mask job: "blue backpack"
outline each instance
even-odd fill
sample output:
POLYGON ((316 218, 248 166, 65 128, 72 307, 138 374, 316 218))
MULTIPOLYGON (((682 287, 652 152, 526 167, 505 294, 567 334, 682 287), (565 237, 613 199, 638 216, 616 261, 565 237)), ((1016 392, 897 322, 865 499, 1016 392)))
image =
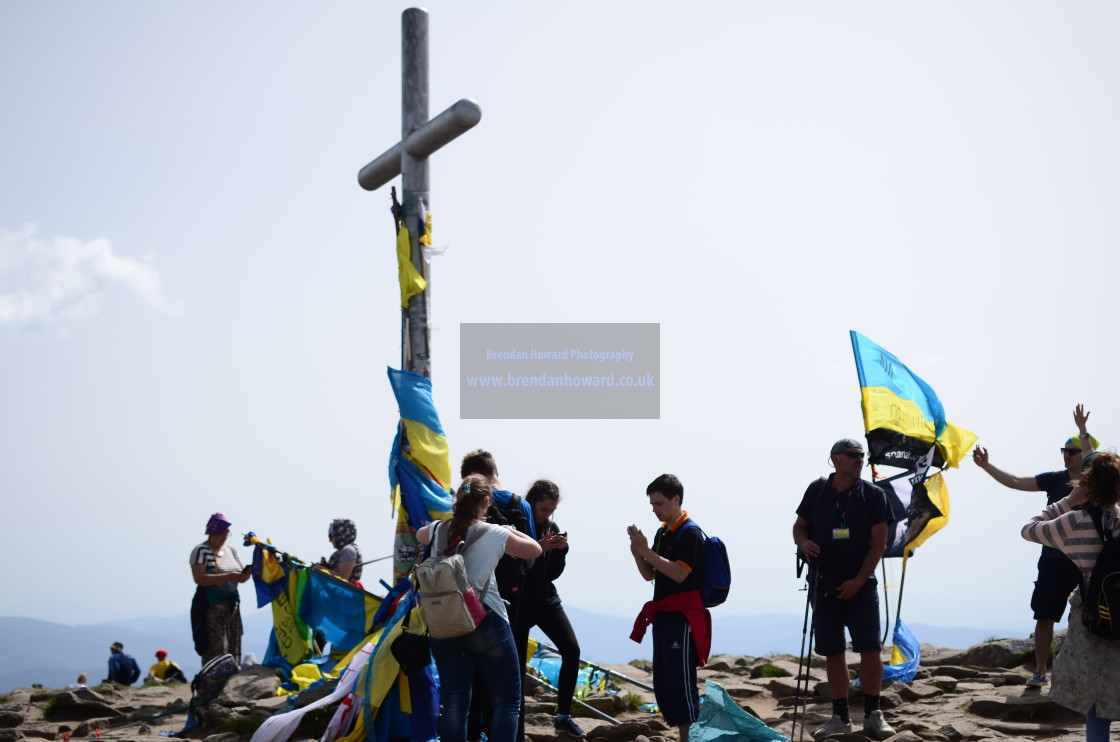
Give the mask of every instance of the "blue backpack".
POLYGON ((715 607, 725 602, 729 593, 731 578, 730 566, 725 544, 720 538, 707 536, 697 523, 689 519, 677 532, 674 543, 678 542, 685 531, 694 527, 699 531, 703 540, 701 601, 705 607, 715 607))

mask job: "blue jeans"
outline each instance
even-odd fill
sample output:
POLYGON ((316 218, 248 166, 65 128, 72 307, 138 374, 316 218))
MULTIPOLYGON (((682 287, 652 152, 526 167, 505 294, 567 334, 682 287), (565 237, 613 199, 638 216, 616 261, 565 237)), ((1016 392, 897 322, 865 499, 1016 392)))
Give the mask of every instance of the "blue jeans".
POLYGON ((492 712, 488 735, 490 742, 513 742, 516 738, 521 698, 521 675, 518 656, 509 623, 489 610, 484 620, 473 633, 449 639, 431 639, 430 643, 440 676, 440 742, 465 742, 468 711, 470 706, 472 679, 475 669, 481 675, 491 700, 492 712))
POLYGON ((1086 738, 1087 742, 1108 742, 1111 724, 1111 720, 1096 716, 1095 711, 1095 703, 1086 716, 1086 738))

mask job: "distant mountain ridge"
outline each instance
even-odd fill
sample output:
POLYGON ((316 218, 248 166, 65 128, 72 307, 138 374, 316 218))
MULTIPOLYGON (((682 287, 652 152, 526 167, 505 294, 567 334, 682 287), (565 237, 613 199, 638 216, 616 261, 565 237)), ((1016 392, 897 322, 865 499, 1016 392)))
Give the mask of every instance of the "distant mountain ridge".
MULTIPOLYGON (((187 677, 193 677, 200 665, 191 637, 189 616, 185 614, 174 617, 143 617, 91 625, 72 626, 21 617, 0 617, 0 656, 5 659, 0 676, 0 693, 37 683, 50 688, 60 688, 74 682, 79 673, 86 672, 92 685, 106 677, 110 645, 117 640, 125 644, 125 651, 136 658, 145 675, 157 649, 167 649, 170 659, 179 663, 187 677)), ((717 608, 713 612, 713 653, 735 655, 799 654, 802 642, 803 616, 770 614, 747 617, 721 615, 717 608)), ((584 659, 594 662, 616 664, 652 657, 649 635, 640 646, 629 639, 634 619, 605 615, 565 606, 578 638, 584 659)), ((961 650, 992 637, 1027 636, 1025 630, 1000 630, 973 628, 949 628, 907 623, 919 642, 961 650)), ((243 652, 251 652, 259 659, 263 657, 272 625, 271 610, 243 608, 243 652)), ((533 637, 545 638, 534 630, 533 637)))

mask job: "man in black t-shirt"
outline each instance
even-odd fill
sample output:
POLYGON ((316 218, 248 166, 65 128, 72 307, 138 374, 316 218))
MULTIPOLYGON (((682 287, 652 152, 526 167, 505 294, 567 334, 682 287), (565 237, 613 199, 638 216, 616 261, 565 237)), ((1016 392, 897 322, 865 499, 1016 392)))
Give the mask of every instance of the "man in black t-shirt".
POLYGON ((860 653, 860 681, 864 699, 864 733, 883 740, 895 733, 883 717, 880 702, 883 668, 880 655, 882 649, 875 568, 885 551, 890 510, 883 489, 860 478, 865 454, 862 444, 852 439, 842 439, 833 445, 830 458, 836 473, 809 485, 798 507, 792 536, 801 554, 811 565, 809 598, 814 608, 813 623, 817 653, 824 656, 833 711, 832 719, 813 733, 816 738, 853 731, 848 702, 849 675, 845 659, 845 627, 851 635, 853 651, 860 653))
POLYGON ((635 524, 628 527, 631 551, 640 574, 648 581, 654 581, 654 600, 644 608, 656 611, 653 621, 653 678, 656 700, 667 723, 678 728, 681 742, 687 742, 689 727, 699 717, 699 698, 696 668, 700 661, 698 640, 705 660, 711 636, 697 636, 695 630, 710 631, 710 617, 706 628, 698 614, 707 615, 700 598, 703 541, 699 527, 684 527, 690 518, 682 508, 683 486, 676 476, 664 473, 649 484, 647 494, 653 513, 661 523, 651 548, 641 530, 635 524))
MULTIPOLYGON (((1044 545, 1037 565, 1038 573, 1031 599, 1031 605, 1036 623, 1034 635, 1036 671, 1027 682, 1028 686, 1041 687, 1048 683, 1048 661, 1055 623, 1062 619, 1070 593, 1081 584, 1081 572, 1063 552, 1044 545)), ((1100 442, 1087 432, 1088 413, 1080 403, 1074 409, 1074 419, 1079 431, 1078 436, 1068 438, 1061 450, 1065 469, 1031 476, 1015 476, 999 469, 990 463, 987 450, 978 446, 973 451, 973 461, 1000 484, 1013 489, 1032 492, 1041 491, 1046 492, 1048 505, 1063 499, 1073 490, 1071 480, 1079 477, 1084 456, 1097 448, 1100 442)))

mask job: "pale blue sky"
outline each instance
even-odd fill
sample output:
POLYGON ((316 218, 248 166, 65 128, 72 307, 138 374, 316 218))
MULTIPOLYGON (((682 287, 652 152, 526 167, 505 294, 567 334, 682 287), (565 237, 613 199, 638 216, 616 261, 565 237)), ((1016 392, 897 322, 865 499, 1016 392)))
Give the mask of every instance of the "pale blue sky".
MULTIPOLYGON (((685 481, 687 509, 730 544, 735 583, 726 614, 800 613, 789 530, 804 486, 824 472, 831 442, 861 433, 858 386, 847 331, 855 328, 897 355, 938 390, 950 420, 978 433, 996 465, 1020 475, 1056 468, 1077 401, 1091 409, 1090 428, 1110 447, 1120 438, 1120 400, 1112 376, 1117 252, 1118 6, 1103 2, 795 3, 457 3, 436 1, 431 10, 431 113, 469 96, 483 107, 482 123, 432 159, 435 244, 452 246, 433 266, 434 387, 456 463, 479 445, 495 452, 507 487, 523 492, 535 477, 555 478, 565 497, 556 516, 573 544, 560 595, 587 610, 630 616, 650 594, 629 561, 625 525, 654 529, 643 488, 665 469, 685 481), (482 421, 458 419, 459 322, 661 322, 662 419, 653 421, 482 421)), ((0 5, 0 95, 6 110, 0 148, 0 487, 9 511, 2 528, 4 613, 69 623, 186 613, 192 588, 186 558, 214 509, 308 560, 328 553, 326 526, 333 517, 355 518, 367 559, 389 553, 391 530, 385 466, 397 416, 383 368, 398 361, 398 316, 388 191, 362 192, 356 170, 400 139, 400 11, 393 3, 45 2, 0 5)), ((911 562, 903 614, 917 623, 1032 627, 1028 603, 1037 550, 1017 535, 1044 497, 1005 490, 968 462, 947 476, 953 519, 911 562)))

